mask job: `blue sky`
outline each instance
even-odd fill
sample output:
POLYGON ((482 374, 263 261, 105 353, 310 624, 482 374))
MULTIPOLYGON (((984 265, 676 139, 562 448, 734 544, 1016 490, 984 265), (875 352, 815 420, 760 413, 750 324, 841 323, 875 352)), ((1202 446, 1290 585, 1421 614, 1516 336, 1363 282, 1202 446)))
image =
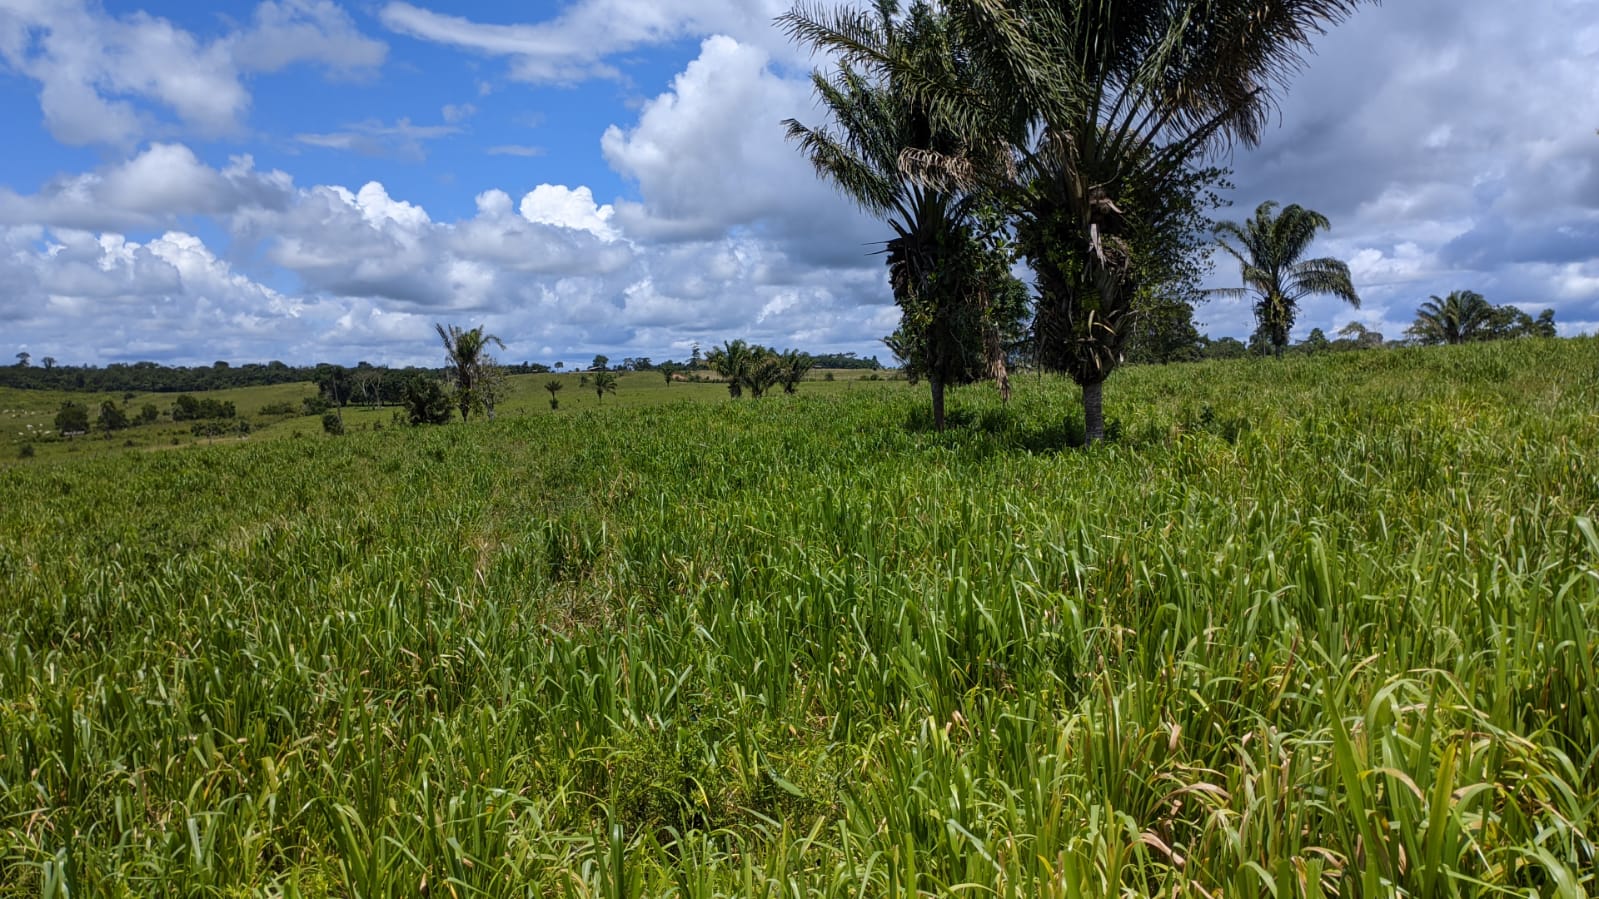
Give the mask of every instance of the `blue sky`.
MULTIPOLYGON (((484 324, 507 340, 509 359, 585 361, 595 353, 684 358, 692 345, 740 337, 785 347, 878 354, 897 317, 873 245, 884 232, 817 181, 781 135, 783 117, 817 118, 805 76, 811 62, 769 24, 787 0, 591 0, 514 4, 287 0, 226 4, 0 0, 0 113, 7 133, 0 176, 0 345, 73 363, 245 361, 435 363, 432 323, 484 324)), ((1260 146, 1233 152, 1235 218, 1266 198, 1300 203, 1327 213, 1334 226, 1316 250, 1349 259, 1365 302, 1359 311, 1323 299, 1307 303, 1297 333, 1358 321, 1396 337, 1426 296, 1465 288, 1536 311, 1553 306, 1564 333, 1599 330, 1599 24, 1590 0, 1510 5, 1479 0, 1410 0, 1368 9, 1321 41, 1260 146)), ((1197 313, 1210 334, 1244 336, 1252 329, 1247 305, 1216 299, 1197 313)), ((1228 285, 1236 273, 1218 260, 1213 285, 1228 285)))

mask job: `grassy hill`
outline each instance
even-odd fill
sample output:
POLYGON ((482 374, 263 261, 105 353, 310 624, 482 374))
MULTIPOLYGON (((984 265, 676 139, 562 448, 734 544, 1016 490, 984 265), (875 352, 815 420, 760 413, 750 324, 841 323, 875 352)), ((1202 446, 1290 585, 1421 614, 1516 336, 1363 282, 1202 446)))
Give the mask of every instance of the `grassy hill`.
MULTIPOLYGON (((0 892, 5 895, 629 896, 1178 895, 1595 894, 1599 787, 1599 341, 1524 342, 1124 370, 1106 385, 1112 443, 1061 452, 1079 414, 1070 384, 1028 376, 1007 409, 986 385, 955 392, 950 432, 930 433, 924 393, 901 384, 823 384, 795 398, 645 404, 628 377, 617 399, 549 411, 536 382, 498 422, 348 434, 273 440, 21 462, 0 467, 0 892)), ((660 385, 663 396, 711 400, 710 387, 660 385)))

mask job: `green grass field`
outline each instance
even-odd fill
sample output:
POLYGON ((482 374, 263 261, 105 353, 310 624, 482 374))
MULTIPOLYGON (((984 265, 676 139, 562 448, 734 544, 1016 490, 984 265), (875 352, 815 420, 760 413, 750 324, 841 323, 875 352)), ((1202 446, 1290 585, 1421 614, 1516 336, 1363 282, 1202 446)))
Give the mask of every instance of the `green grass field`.
MULTIPOLYGON (((191 422, 171 422, 170 411, 176 393, 94 393, 0 388, 0 465, 19 458, 25 446, 31 447, 32 458, 91 456, 126 450, 162 450, 176 447, 321 435, 320 416, 261 414, 263 408, 284 403, 296 406, 319 391, 311 382, 202 392, 193 395, 234 403, 238 416, 251 424, 249 436, 204 437, 193 434, 191 422), (162 414, 158 422, 105 434, 95 430, 78 438, 62 439, 54 433, 54 417, 64 401, 86 405, 92 425, 103 401, 118 403, 133 417, 144 404, 154 404, 162 414)), ((710 380, 668 384, 658 372, 620 373, 618 391, 603 398, 581 383, 581 373, 512 376, 506 379, 506 395, 497 410, 502 417, 552 413, 545 384, 553 379, 562 382, 556 414, 569 414, 597 408, 649 406, 681 401, 721 402, 729 400, 724 384, 710 380)), ((859 370, 814 371, 800 389, 806 393, 828 396, 849 391, 867 377, 877 381, 894 377, 896 373, 859 370)), ((344 410, 347 430, 379 430, 396 424, 399 407, 349 405, 344 410)))
POLYGON ((1027 375, 1007 409, 988 385, 955 391, 948 433, 929 432, 926 394, 903 384, 807 384, 801 396, 712 403, 715 385, 661 385, 653 402, 627 377, 614 404, 568 388, 553 415, 535 378, 495 423, 398 428, 325 437, 313 418, 280 425, 306 434, 155 452, 48 454, 0 465, 0 895, 26 896, 1045 896, 1599 895, 1599 340, 1577 339, 1124 369, 1105 388, 1114 440, 1089 450, 1058 450, 1079 414, 1070 384, 1027 375))

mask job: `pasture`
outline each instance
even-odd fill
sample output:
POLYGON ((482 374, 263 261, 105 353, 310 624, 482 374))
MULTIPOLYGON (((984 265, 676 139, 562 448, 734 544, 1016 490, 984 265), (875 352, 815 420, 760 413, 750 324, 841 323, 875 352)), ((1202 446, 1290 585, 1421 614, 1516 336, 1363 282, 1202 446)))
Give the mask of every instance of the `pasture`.
POLYGON ((156 452, 45 454, 0 469, 0 893, 33 896, 1074 896, 1591 895, 1599 891, 1599 340, 1522 340, 1492 344, 1120 369, 1104 391, 1112 439, 1089 450, 1059 450, 1082 421, 1072 384, 1024 375, 1008 408, 986 384, 954 392, 949 432, 930 431, 925 392, 900 383, 803 385, 801 395, 711 403, 713 385, 661 385, 657 402, 628 404, 632 375, 612 403, 569 387, 552 415, 536 375, 500 420, 424 428, 359 428, 333 439, 302 418, 300 439, 258 439, 156 452))

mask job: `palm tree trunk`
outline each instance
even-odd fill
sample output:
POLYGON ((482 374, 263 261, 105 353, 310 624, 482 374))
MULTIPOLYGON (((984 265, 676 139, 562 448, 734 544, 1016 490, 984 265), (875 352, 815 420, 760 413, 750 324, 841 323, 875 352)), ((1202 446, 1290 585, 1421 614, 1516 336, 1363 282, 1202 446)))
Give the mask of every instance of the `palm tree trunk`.
POLYGON ((945 385, 942 377, 934 376, 929 378, 932 397, 932 410, 935 430, 941 432, 945 430, 945 385))
POLYGON ((1104 439, 1105 435, 1102 401, 1102 392, 1103 380, 1082 384, 1083 401, 1085 420, 1085 444, 1091 445, 1104 439))

